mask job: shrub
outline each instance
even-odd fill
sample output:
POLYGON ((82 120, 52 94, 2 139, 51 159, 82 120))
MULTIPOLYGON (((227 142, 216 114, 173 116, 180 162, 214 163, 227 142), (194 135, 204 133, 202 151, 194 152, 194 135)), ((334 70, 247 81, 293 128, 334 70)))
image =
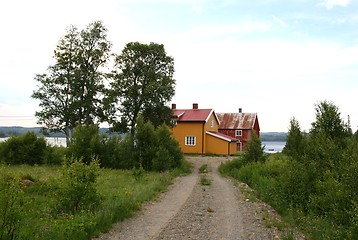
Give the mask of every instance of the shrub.
POLYGON ((172 156, 168 150, 162 146, 159 146, 158 150, 157 150, 155 158, 152 161, 152 170, 159 171, 164 171, 168 170, 172 168, 172 162, 174 162, 173 156, 172 156))
POLYGON ((41 164, 45 162, 46 152, 48 148, 50 148, 44 138, 38 138, 34 132, 28 132, 21 136, 15 136, 10 138, 1 144, 2 146, 0 149, 0 157, 3 162, 10 164, 28 164, 32 165, 37 164, 41 164))
POLYGON ((100 162, 101 167, 104 167, 116 169, 121 168, 120 165, 120 161, 119 156, 120 158, 120 154, 121 137, 119 136, 113 136, 108 138, 103 141, 103 150, 101 153, 99 157, 101 161, 100 162))
POLYGON ((96 190, 95 184, 97 178, 99 174, 99 165, 98 160, 94 159, 87 165, 80 160, 72 158, 68 158, 65 162, 62 169, 62 174, 59 180, 59 190, 57 196, 58 202, 59 212, 68 213, 75 213, 81 210, 94 210, 98 205, 100 201, 100 197, 96 190))
POLYGON ((120 143, 118 147, 117 159, 118 159, 116 163, 119 169, 131 169, 135 164, 135 155, 133 141, 133 137, 129 134, 128 133, 120 143))
POLYGON ((158 171, 162 171, 172 169, 180 166, 180 161, 183 157, 183 153, 182 153, 178 142, 172 136, 172 134, 168 127, 164 124, 163 124, 157 128, 155 133, 158 141, 158 145, 155 158, 153 160, 153 170, 158 171))
POLYGON ((146 170, 152 170, 152 161, 156 156, 157 149, 158 144, 157 137, 155 133, 155 128, 151 122, 145 122, 142 116, 137 117, 137 123, 135 131, 134 139, 135 147, 135 152, 137 161, 135 165, 136 167, 141 166, 146 170))
POLYGON ((155 129, 151 122, 144 122, 140 116, 137 121, 137 124, 134 138, 135 142, 134 155, 139 161, 135 162, 135 166, 142 165, 145 170, 164 171, 175 168, 180 166, 180 160, 184 157, 180 149, 179 144, 172 136, 172 134, 166 125, 164 124, 155 129))
POLYGON ((241 168, 245 163, 244 162, 242 159, 243 158, 235 158, 225 163, 221 163, 220 167, 219 165, 219 170, 221 174, 233 176, 234 178, 234 172, 241 168))
POLYGON ((72 141, 68 148, 68 156, 79 159, 80 157, 85 163, 89 163, 93 158, 100 156, 103 151, 103 146, 104 136, 100 136, 98 129, 98 126, 94 125, 87 126, 83 125, 78 125, 75 129, 72 141))
POLYGON ((318 181, 316 185, 317 190, 315 194, 311 196, 310 201, 311 199, 310 207, 311 213, 328 219, 335 224, 340 225, 349 225, 350 221, 349 212, 352 208, 352 197, 346 186, 341 182, 334 178, 331 172, 326 172, 322 181, 318 181))
POLYGON ((63 163, 65 155, 67 154, 67 148, 63 147, 53 146, 48 146, 44 154, 44 163, 50 165, 60 165, 63 163))
POLYGON ((254 131, 252 131, 251 134, 252 137, 250 141, 248 142, 247 147, 247 151, 243 156, 243 161, 247 163, 252 162, 263 162, 265 161, 264 148, 262 145, 260 138, 258 137, 254 131))
POLYGON ((103 149, 99 156, 100 162, 101 167, 105 167, 115 169, 132 169, 134 161, 133 160, 133 143, 131 135, 127 134, 123 139, 119 136, 113 136, 106 138, 103 142, 103 149))

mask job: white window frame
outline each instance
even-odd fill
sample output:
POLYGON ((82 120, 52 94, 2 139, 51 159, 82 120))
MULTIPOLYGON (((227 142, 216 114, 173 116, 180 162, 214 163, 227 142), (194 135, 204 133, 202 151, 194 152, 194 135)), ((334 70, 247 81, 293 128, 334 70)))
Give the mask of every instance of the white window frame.
POLYGON ((242 136, 242 130, 235 130, 235 136, 242 136))
POLYGON ((195 146, 196 144, 196 137, 194 136, 185 136, 185 145, 188 146, 195 146))
POLYGON ((215 127, 214 126, 214 120, 212 118, 211 123, 211 128, 215 127))

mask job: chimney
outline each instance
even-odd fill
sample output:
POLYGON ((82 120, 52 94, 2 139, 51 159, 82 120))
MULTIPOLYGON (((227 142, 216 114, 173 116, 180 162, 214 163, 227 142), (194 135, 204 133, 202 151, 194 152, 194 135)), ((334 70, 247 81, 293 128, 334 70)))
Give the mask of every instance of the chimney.
POLYGON ((242 108, 237 109, 239 110, 239 113, 242 113, 242 108))
POLYGON ((193 103, 193 109, 198 109, 198 103, 193 103))
POLYGON ((174 103, 172 103, 172 110, 175 110, 176 108, 176 104, 174 103))

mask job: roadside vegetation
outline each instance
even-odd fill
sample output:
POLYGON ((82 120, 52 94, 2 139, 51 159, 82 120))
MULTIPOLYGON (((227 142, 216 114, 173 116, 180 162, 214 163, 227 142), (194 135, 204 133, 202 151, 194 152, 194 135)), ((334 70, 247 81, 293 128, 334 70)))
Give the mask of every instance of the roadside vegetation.
POLYGON ((221 166, 220 171, 224 174, 235 178, 249 185, 256 193, 257 197, 273 206, 283 217, 286 223, 294 227, 298 227, 311 239, 358 239, 358 180, 357 176, 358 164, 358 132, 353 134, 349 124, 344 122, 341 118, 337 107, 332 103, 324 101, 316 105, 316 120, 312 124, 312 128, 308 134, 301 131, 299 124, 295 119, 291 120, 286 144, 283 153, 265 155, 259 148, 259 143, 253 144, 257 147, 250 150, 242 157, 235 159, 221 166))
POLYGON ((184 171, 179 168, 161 173, 149 171, 143 171, 140 180, 133 175, 135 170, 120 170, 99 168, 97 164, 87 165, 78 161, 72 164, 64 166, 35 166, 21 165, 1 166, 0 183, 1 187, 0 194, 0 239, 90 239, 101 232, 107 232, 113 223, 129 217, 139 210, 144 202, 154 198, 171 184, 173 179, 184 171), (20 179, 32 179, 30 183, 20 179))
POLYGON ((161 125, 156 128, 149 121, 145 122, 140 116, 137 121, 134 137, 129 134, 123 139, 116 137, 108 138, 104 135, 99 135, 97 126, 79 126, 75 129, 73 140, 68 148, 49 146, 43 138, 37 138, 34 133, 30 132, 22 136, 13 137, 0 144, 0 239, 89 239, 93 236, 109 230, 114 222, 122 220, 131 216, 138 211, 143 203, 154 198, 168 187, 174 178, 181 174, 186 174, 190 172, 191 168, 190 164, 184 161, 179 146, 166 125, 161 125))

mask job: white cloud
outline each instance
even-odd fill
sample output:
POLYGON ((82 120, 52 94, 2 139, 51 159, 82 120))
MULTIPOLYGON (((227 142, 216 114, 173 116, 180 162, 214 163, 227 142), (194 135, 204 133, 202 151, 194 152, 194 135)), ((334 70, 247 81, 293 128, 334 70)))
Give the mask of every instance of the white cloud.
POLYGON ((280 18, 276 16, 272 15, 273 20, 280 25, 280 26, 285 28, 288 27, 288 24, 280 18))
POLYGON ((339 6, 344 7, 348 6, 350 2, 350 0, 324 0, 319 3, 319 6, 323 6, 327 8, 329 10, 335 7, 335 6, 339 6))
POLYGON ((196 14, 201 15, 203 11, 202 7, 201 7, 198 5, 193 5, 191 8, 191 12, 192 12, 196 14))

